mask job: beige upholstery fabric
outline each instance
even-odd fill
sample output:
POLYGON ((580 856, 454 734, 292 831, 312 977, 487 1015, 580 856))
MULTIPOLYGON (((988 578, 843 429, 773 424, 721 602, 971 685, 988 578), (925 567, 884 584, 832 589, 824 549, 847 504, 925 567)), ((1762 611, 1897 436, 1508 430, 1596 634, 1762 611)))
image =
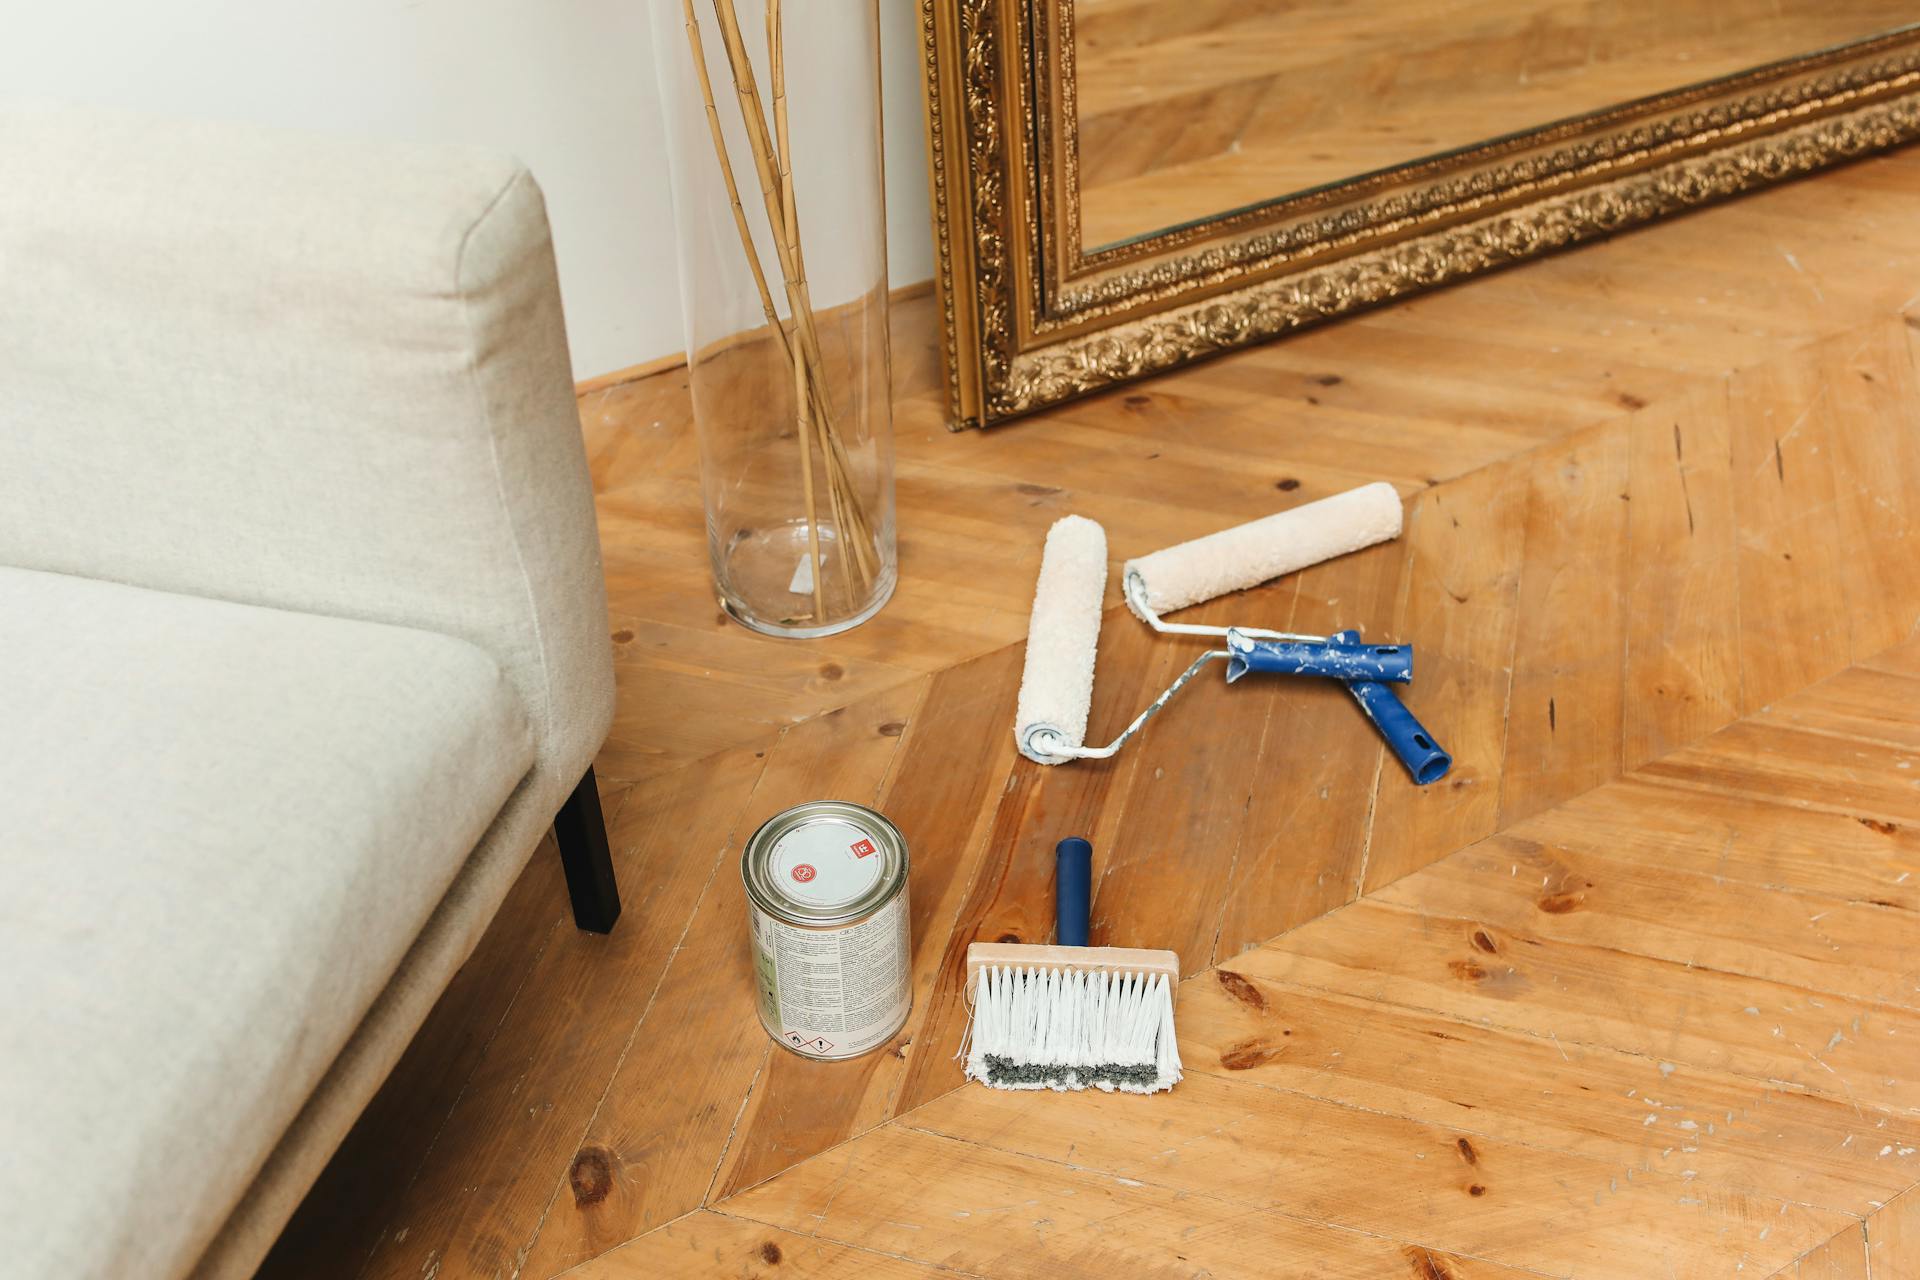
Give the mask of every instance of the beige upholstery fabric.
POLYGON ((456 971, 471 952, 527 862, 527 854, 551 825, 553 813, 528 801, 531 788, 524 784, 514 795, 451 888, 389 984, 292 1125, 193 1272, 193 1280, 242 1280, 253 1275, 297 1206, 407 1046, 456 971))
POLYGON ((444 632, 470 640, 498 660, 526 704, 539 748, 536 789, 557 808, 604 738, 611 712, 611 670, 598 546, 542 200, 525 169, 484 152, 342 141, 225 126, 156 123, 104 112, 0 112, 0 563, 444 632))
POLYGON ((526 717, 495 662, 468 642, 429 632, 231 604, 40 572, 0 568, 0 777, 7 787, 0 820, 7 889, 0 902, 0 1090, 7 1109, 7 1156, 0 1160, 0 1258, 21 1276, 112 1277, 177 1274, 197 1257, 379 993, 533 759, 526 717), (86 1196, 57 1173, 85 1165, 86 1196))
MULTIPOLYGON (((471 762, 457 803, 491 815, 468 831, 465 861, 391 830, 379 866, 437 879, 445 894, 388 912, 357 836, 304 864, 332 893, 355 897, 387 947, 357 953, 350 1001, 326 983, 313 992, 318 1040, 293 989, 251 1053, 291 1053, 300 1064, 231 1129, 183 1107, 158 1141, 188 1143, 176 1165, 151 1176, 177 1195, 181 1222, 141 1242, 142 1253, 93 1253, 57 1275, 182 1275, 203 1243, 200 1275, 246 1276, 492 917, 564 798, 602 743, 612 715, 612 676, 598 548, 543 206, 533 180, 516 164, 480 152, 338 141, 225 126, 155 123, 107 113, 0 113, 0 563, 308 614, 389 624, 466 640, 494 661, 526 717, 528 740, 471 762), (333 1014, 370 998, 374 1003, 342 1048, 333 1014), (324 1042, 339 1054, 317 1080, 309 1058, 324 1042), (232 1178, 265 1158, 250 1186, 232 1178), (509 797, 495 771, 519 778, 509 797)), ((0 1258, 42 1257, 63 1230, 95 1231, 151 1188, 90 1173, 99 1153, 68 1152, 49 1168, 56 1142, 19 1161, 14 1129, 36 1119, 0 1074, 0 1169, 56 1187, 76 1157, 89 1166, 88 1220, 54 1214, 32 1225, 33 1252, 0 1258)), ((263 760, 264 790, 204 796, 206 821, 312 817, 278 788, 290 778, 263 760)), ((0 649, 0 738, 9 731, 10 676, 57 702, 63 687, 0 649)), ((224 903, 216 895, 180 895, 169 923, 190 940, 224 903)), ((168 945, 105 929, 94 940, 171 973, 168 945)), ((186 1021, 160 1047, 183 1056, 220 1051, 186 1021)), ((118 618, 105 626, 123 653, 144 643, 118 618)), ((24 874, 0 842, 0 892, 24 874)), ((0 1237, 21 1218, 1 1189, 0 1237)), ((131 1250, 131 1237, 115 1235, 98 1249, 131 1250)), ((415 705, 402 695, 386 711, 402 717, 415 705)), ((0 811, 14 801, 0 774, 0 811)))

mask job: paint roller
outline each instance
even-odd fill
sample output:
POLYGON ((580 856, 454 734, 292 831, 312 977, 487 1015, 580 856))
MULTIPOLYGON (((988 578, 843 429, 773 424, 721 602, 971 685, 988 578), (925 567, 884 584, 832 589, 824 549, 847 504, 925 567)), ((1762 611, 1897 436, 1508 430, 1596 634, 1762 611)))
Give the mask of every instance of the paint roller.
POLYGON ((1054 522, 1047 535, 1030 618, 1028 641, 1016 715, 1016 740, 1021 753, 1041 764, 1060 764, 1070 760, 1108 758, 1208 662, 1229 656, 1222 650, 1201 656, 1113 742, 1104 747, 1085 746, 1107 569, 1105 530, 1093 520, 1071 515, 1054 522))
MULTIPOLYGON (((1261 584, 1312 565, 1398 537, 1402 528, 1402 505, 1391 484, 1376 482, 1133 559, 1124 564, 1123 594, 1131 611, 1157 631, 1171 634, 1225 636, 1227 628, 1163 622, 1161 615, 1261 584)), ((1245 636, 1326 644, 1330 638, 1236 627, 1245 636)))
POLYGON ((1331 637, 1236 627, 1206 627, 1162 622, 1160 615, 1398 535, 1401 523, 1400 501, 1390 485, 1376 483, 1127 562, 1125 594, 1131 609, 1158 632, 1225 637, 1227 647, 1202 654, 1112 742, 1101 748, 1085 745, 1106 570, 1105 530, 1085 517, 1066 516, 1049 530, 1036 591, 1016 720, 1016 740, 1021 753, 1043 765, 1110 757, 1208 663, 1225 659, 1229 683, 1252 671, 1339 679, 1348 687, 1374 724, 1419 783, 1444 775, 1449 760, 1386 686, 1411 679, 1411 650, 1405 646, 1361 644, 1354 632, 1331 637), (1400 713, 1396 715, 1379 700, 1383 694, 1400 713))
POLYGON ((1016 736, 1020 752, 1039 763, 1054 764, 1085 756, 1084 739, 1091 706, 1095 659, 1107 572, 1107 543, 1103 526, 1085 517, 1070 514, 1053 523, 1047 535, 1031 613, 1025 660, 1016 713, 1016 736))

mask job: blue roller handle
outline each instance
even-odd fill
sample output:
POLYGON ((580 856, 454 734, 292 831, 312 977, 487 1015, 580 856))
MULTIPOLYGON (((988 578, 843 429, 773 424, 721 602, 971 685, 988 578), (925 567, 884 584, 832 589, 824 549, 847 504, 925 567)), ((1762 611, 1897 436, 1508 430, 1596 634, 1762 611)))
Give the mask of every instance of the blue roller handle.
MULTIPOLYGON (((1364 680, 1346 682, 1345 686, 1384 740, 1419 785, 1427 785, 1445 776, 1451 765, 1451 757, 1433 738, 1386 684, 1364 680)), ((1340 645, 1359 644, 1359 632, 1349 630, 1338 633, 1330 638, 1340 645)))
POLYGON ((1357 643, 1358 632, 1340 633, 1357 637, 1355 643, 1324 643, 1257 639, 1231 629, 1225 638, 1230 656, 1226 678, 1230 683, 1250 671, 1332 678, 1344 681, 1359 680, 1404 683, 1412 679, 1412 650, 1410 646, 1357 643))
POLYGON ((1059 841, 1056 847, 1056 943, 1063 946, 1088 946, 1091 886, 1091 843, 1084 838, 1071 837, 1059 841))

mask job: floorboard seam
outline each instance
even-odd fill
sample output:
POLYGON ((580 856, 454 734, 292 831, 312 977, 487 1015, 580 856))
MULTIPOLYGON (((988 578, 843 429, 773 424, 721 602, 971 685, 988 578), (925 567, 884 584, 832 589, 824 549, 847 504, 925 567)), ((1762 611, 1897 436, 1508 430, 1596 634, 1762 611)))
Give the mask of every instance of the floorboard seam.
POLYGON ((1866 1280, 1873 1280, 1867 1226, 1871 1213, 1865 1216, 1849 1211, 1854 1220, 1827 1239, 1815 1244, 1768 1276, 1764 1280, 1795 1280, 1803 1263, 1812 1256, 1829 1248, 1851 1232, 1859 1232, 1862 1242, 1863 1255, 1867 1260, 1867 1271, 1866 1280))
POLYGON ((761 1078, 765 1072, 776 1046, 770 1040, 763 1050, 760 1062, 742 1098, 717 1159, 707 1187, 701 1197, 701 1206, 705 1207, 714 1202, 714 1195, 742 1121, 751 1103, 761 1078))
MULTIPOLYGON (((1920 1193, 1920 1181, 1916 1181, 1902 1192, 1883 1202, 1876 1203, 1872 1211, 1864 1216, 1861 1223, 1867 1267, 1867 1280, 1909 1280, 1906 1276, 1897 1275, 1890 1271, 1883 1275, 1877 1275, 1873 1260, 1874 1246, 1873 1223, 1899 1202, 1920 1193)), ((1917 1260, 1910 1254, 1904 1261, 1917 1260)))
POLYGON ((1762 805, 1777 805, 1797 812, 1858 819, 1865 817, 1889 814, 1898 820, 1907 812, 1874 807, 1870 805, 1842 807, 1830 802, 1803 801, 1774 797, 1770 792, 1733 790, 1713 783, 1662 774, 1643 775, 1637 771, 1632 781, 1669 790, 1714 796, 1762 805))
MULTIPOLYGON (((720 848, 715 853, 714 864, 699 894, 694 896, 678 938, 668 953, 642 1011, 634 1021, 579 1135, 571 1146, 577 1154, 598 1119, 629 1052, 683 948, 700 903, 705 897, 726 860, 726 853, 739 820, 738 811, 730 822, 720 848)), ((538 1240, 553 1209, 568 1182, 564 1166, 547 1201, 518 1254, 515 1269, 509 1280, 517 1279, 538 1240)), ((764 777, 766 762, 773 752, 770 747, 761 757, 761 765, 740 812, 746 812, 764 777)), ((775 738, 775 744, 786 735, 783 729, 775 738)))
MULTIPOLYGON (((964 883, 948 890, 955 895, 954 913, 946 932, 949 949, 952 939, 959 935, 967 905, 972 899, 974 887, 986 866, 988 858, 987 849, 994 831, 1000 803, 1005 799, 1004 785, 1001 794, 990 806, 984 800, 968 833, 962 855, 968 862, 964 883)), ((869 1128, 885 1124, 899 1114, 895 1109, 901 1095, 913 1078, 913 1068, 910 1062, 907 1072, 902 1075, 893 1093, 887 1100, 885 1118, 869 1128)), ((917 1038, 926 1028, 924 1021, 914 1034, 917 1038)), ((941 971, 936 969, 935 984, 939 983, 941 971)), ((925 1103, 917 1103, 910 1111, 925 1103)), ((945 1096, 947 1090, 936 1096, 945 1096)))
POLYGON ((909 746, 919 731, 919 721, 927 706, 932 690, 932 682, 940 672, 924 674, 918 678, 924 685, 912 708, 907 714, 904 728, 872 793, 872 803, 877 810, 897 779, 909 746))
MULTIPOLYGON (((1465 1125, 1427 1119, 1404 1112, 1368 1106, 1345 1099, 1271 1083, 1243 1075, 1232 1075, 1196 1067, 1197 1072, 1231 1087, 1247 1087, 1314 1101, 1361 1113, 1400 1121, 1445 1133, 1478 1137, 1501 1146, 1559 1155, 1673 1181, 1686 1181, 1681 1175, 1632 1164, 1627 1161, 1570 1148, 1514 1137, 1465 1125)), ((1716 1179, 1711 1184, 1715 1189, 1734 1192, 1771 1203, 1784 1204, 1821 1213, 1840 1213, 1858 1221, 1858 1211, 1785 1196, 1750 1186, 1716 1179)), ((1593 1048, 1639 1057, 1645 1056, 1608 1046, 1596 1046, 1575 1040, 1576 1047, 1593 1048)), ((1793 1087, 1792 1093, 1838 1103, 1833 1099, 1793 1087)), ((1460 1024, 1462 1020, 1435 1013, 1436 1018, 1460 1024)), ((1486 1027, 1510 1035, 1506 1028, 1486 1027)))
MULTIPOLYGON (((1758 718, 1768 713, 1756 713, 1754 720, 1763 728, 1805 735, 1838 741, 1856 743, 1885 748, 1895 751, 1920 754, 1920 744, 1875 737, 1868 734, 1849 732, 1815 725, 1803 724, 1772 716, 1762 719, 1758 718)), ((1861 664, 1856 662, 1837 675, 1863 668, 1861 664)))
MULTIPOLYGON (((564 1270, 552 1274, 547 1280, 564 1280, 564 1277, 571 1276, 592 1265, 632 1241, 630 1240, 568 1266, 564 1270)), ((655 1231, 663 1231, 675 1225, 696 1217, 706 1210, 696 1207, 657 1225, 644 1235, 655 1231)))
POLYGON ((888 1258, 942 1274, 963 1277, 967 1280, 993 1280, 984 1274, 960 1269, 941 1263, 876 1248, 816 1232, 805 1231, 756 1218, 740 1213, 709 1206, 704 1211, 739 1222, 763 1227, 777 1231, 875 1256, 888 1258))

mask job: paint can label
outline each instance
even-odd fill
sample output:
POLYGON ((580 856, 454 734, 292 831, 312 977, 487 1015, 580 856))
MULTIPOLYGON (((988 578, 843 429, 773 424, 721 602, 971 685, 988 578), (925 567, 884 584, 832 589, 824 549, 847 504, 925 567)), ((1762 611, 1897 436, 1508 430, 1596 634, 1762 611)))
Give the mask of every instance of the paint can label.
POLYGON ((742 875, 749 903, 749 931, 759 1016, 768 1033, 792 1052, 819 1059, 849 1059, 880 1046, 899 1031, 910 1011, 912 995, 907 850, 903 835, 882 814, 848 801, 816 801, 791 808, 767 820, 742 849, 742 875))
POLYGON ((833 1058, 854 1056, 871 1049, 898 1031, 911 1007, 907 897, 904 890, 868 919, 832 930, 791 927, 756 909, 753 913, 755 975, 763 1024, 784 1046, 807 1056, 833 1058))

